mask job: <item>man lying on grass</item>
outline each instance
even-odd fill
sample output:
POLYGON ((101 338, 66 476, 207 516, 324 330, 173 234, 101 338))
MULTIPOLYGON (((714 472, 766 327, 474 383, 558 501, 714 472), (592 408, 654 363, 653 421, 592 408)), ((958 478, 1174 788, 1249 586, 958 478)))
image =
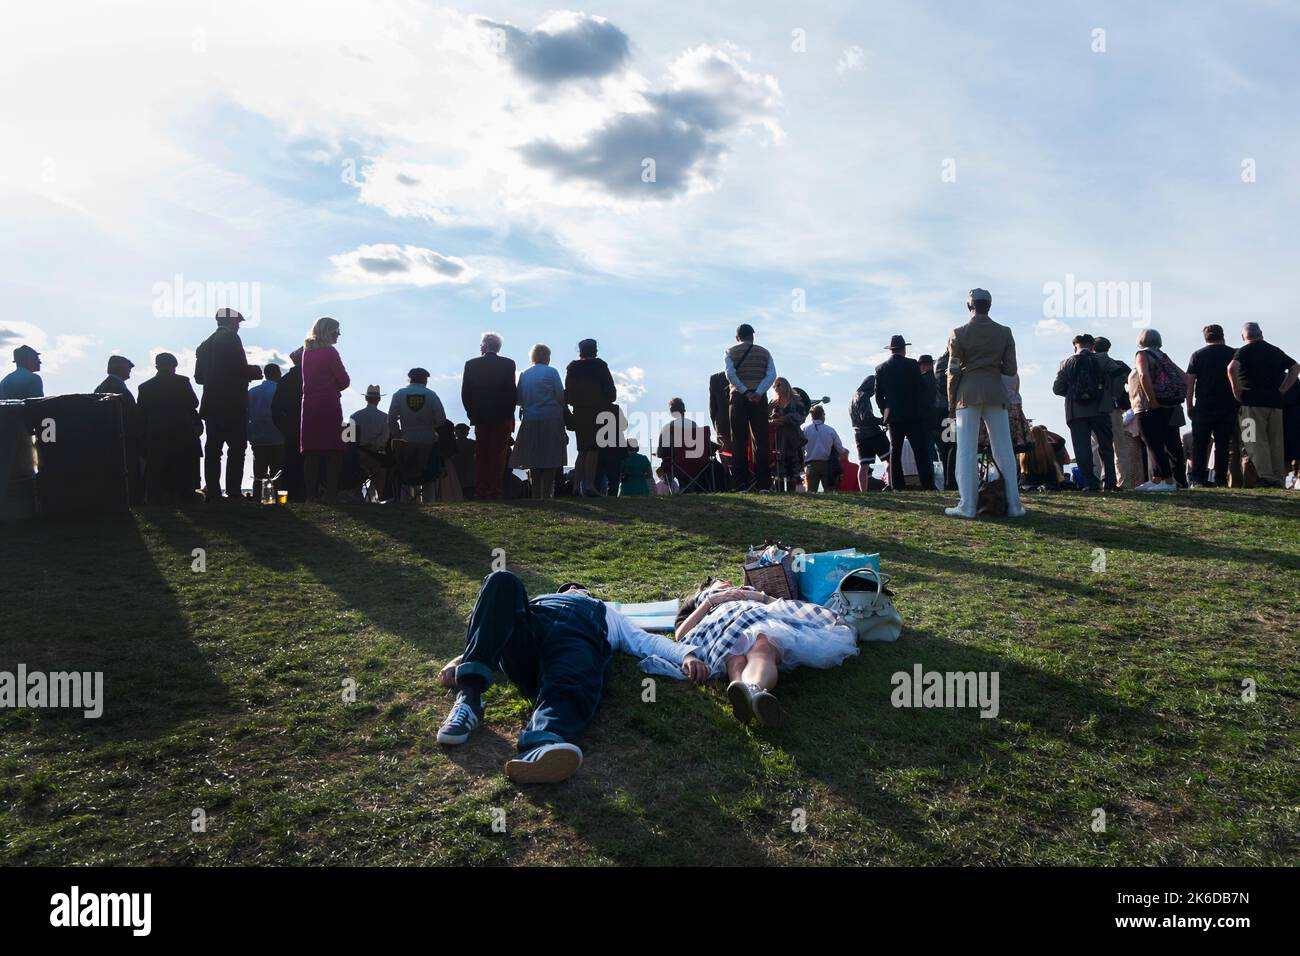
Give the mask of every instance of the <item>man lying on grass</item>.
POLYGON ((606 673, 616 649, 640 657, 643 671, 699 683, 708 679, 711 670, 694 656, 692 647, 640 630, 615 609, 592 597, 586 586, 566 583, 558 592, 530 600, 519 578, 507 571, 495 571, 484 580, 469 622, 464 652, 441 669, 439 681, 458 690, 456 700, 437 735, 438 743, 462 745, 484 718, 483 694, 497 671, 503 671, 524 696, 535 704, 530 720, 518 738, 519 756, 505 763, 505 773, 515 783, 554 783, 570 777, 582 763, 582 752, 577 743, 590 722, 602 696, 606 673))

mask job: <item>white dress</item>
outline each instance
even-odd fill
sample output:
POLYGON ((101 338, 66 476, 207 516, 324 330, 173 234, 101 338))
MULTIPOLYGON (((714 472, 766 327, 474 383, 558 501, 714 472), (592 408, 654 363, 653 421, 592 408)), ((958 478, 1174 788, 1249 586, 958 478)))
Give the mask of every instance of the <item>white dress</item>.
MULTIPOLYGON (((787 671, 803 666, 823 669, 839 666, 847 657, 859 654, 855 631, 846 624, 833 623, 829 620, 809 620, 806 609, 811 606, 804 602, 778 599, 766 605, 762 619, 745 625, 730 655, 745 655, 760 635, 764 635, 780 652, 778 670, 787 671)), ((821 607, 827 618, 834 618, 833 612, 821 607)))

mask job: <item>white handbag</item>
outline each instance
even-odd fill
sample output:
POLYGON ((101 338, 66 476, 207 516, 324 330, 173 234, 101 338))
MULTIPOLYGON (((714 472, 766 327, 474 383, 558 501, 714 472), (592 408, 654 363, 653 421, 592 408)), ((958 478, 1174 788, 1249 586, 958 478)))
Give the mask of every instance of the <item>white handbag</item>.
POLYGON ((902 624, 901 615, 894 605, 892 592, 885 586, 891 578, 868 566, 851 571, 843 577, 835 591, 825 603, 826 607, 843 617, 854 630, 858 641, 872 641, 891 642, 897 640, 901 634, 902 624))

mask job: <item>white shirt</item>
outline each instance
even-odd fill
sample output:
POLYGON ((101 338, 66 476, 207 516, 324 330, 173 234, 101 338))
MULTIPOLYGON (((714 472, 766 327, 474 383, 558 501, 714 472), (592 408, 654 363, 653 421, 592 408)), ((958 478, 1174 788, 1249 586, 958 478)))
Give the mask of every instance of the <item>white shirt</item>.
POLYGON ((359 447, 379 451, 385 450, 389 437, 389 416, 375 405, 368 405, 349 416, 356 423, 355 434, 356 443, 359 447))
POLYGON ((806 462, 817 461, 829 461, 833 451, 837 456, 845 450, 843 445, 835 429, 823 422, 814 421, 802 427, 802 431, 807 443, 804 450, 804 458, 806 462))
MULTIPOLYGON (((608 603, 603 602, 605 610, 607 627, 607 640, 614 650, 630 654, 638 658, 642 663, 641 669, 645 672, 681 680, 686 678, 680 669, 685 660, 695 649, 670 638, 642 630, 608 603)), ((584 595, 589 600, 597 599, 584 595)))

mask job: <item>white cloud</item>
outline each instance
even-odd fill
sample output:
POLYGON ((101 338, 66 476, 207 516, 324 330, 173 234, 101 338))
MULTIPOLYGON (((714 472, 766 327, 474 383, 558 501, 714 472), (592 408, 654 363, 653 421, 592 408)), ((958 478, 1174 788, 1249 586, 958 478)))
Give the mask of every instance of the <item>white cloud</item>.
POLYGON ((410 245, 374 244, 361 246, 354 250, 329 257, 334 267, 334 276, 344 282, 365 284, 426 286, 441 284, 464 284, 479 274, 462 259, 443 255, 428 249, 410 245))
MULTIPOLYGON (((655 86, 630 69, 606 77, 598 86, 554 86, 543 99, 532 96, 531 83, 502 70, 498 56, 473 34, 458 40, 459 70, 439 76, 434 84, 445 92, 435 107, 423 99, 410 104, 400 126, 385 132, 383 146, 362 168, 358 184, 360 199, 395 216, 424 218, 447 223, 498 224, 515 221, 548 228, 566 224, 580 228, 588 208, 619 210, 667 202, 715 188, 722 178, 725 158, 741 135, 757 133, 764 142, 779 142, 784 135, 776 119, 782 97, 775 78, 749 69, 749 54, 729 44, 702 45, 686 50, 669 64, 665 83, 655 86)), ((449 24, 447 32, 458 36, 464 25, 449 24)))
POLYGON ((1038 321, 1034 327, 1034 334, 1041 337, 1058 336, 1069 336, 1072 334, 1070 326, 1058 319, 1054 318, 1046 318, 1038 321))
POLYGON ((647 389, 645 383, 645 369, 635 366, 620 370, 616 369, 611 370, 617 393, 616 402, 625 408, 639 401, 644 395, 647 389))
POLYGON ((861 72, 865 70, 866 64, 866 55, 863 48, 855 44, 844 48, 836 64, 835 68, 837 73, 854 72, 861 72))
MULTIPOLYGON (((43 372, 55 372, 85 356, 90 346, 98 340, 90 336, 67 334, 51 337, 40 327, 31 323, 0 319, 0 353, 11 353, 14 348, 25 344, 39 352, 43 372)), ((5 354, 0 359, 7 362, 11 355, 5 354)))

